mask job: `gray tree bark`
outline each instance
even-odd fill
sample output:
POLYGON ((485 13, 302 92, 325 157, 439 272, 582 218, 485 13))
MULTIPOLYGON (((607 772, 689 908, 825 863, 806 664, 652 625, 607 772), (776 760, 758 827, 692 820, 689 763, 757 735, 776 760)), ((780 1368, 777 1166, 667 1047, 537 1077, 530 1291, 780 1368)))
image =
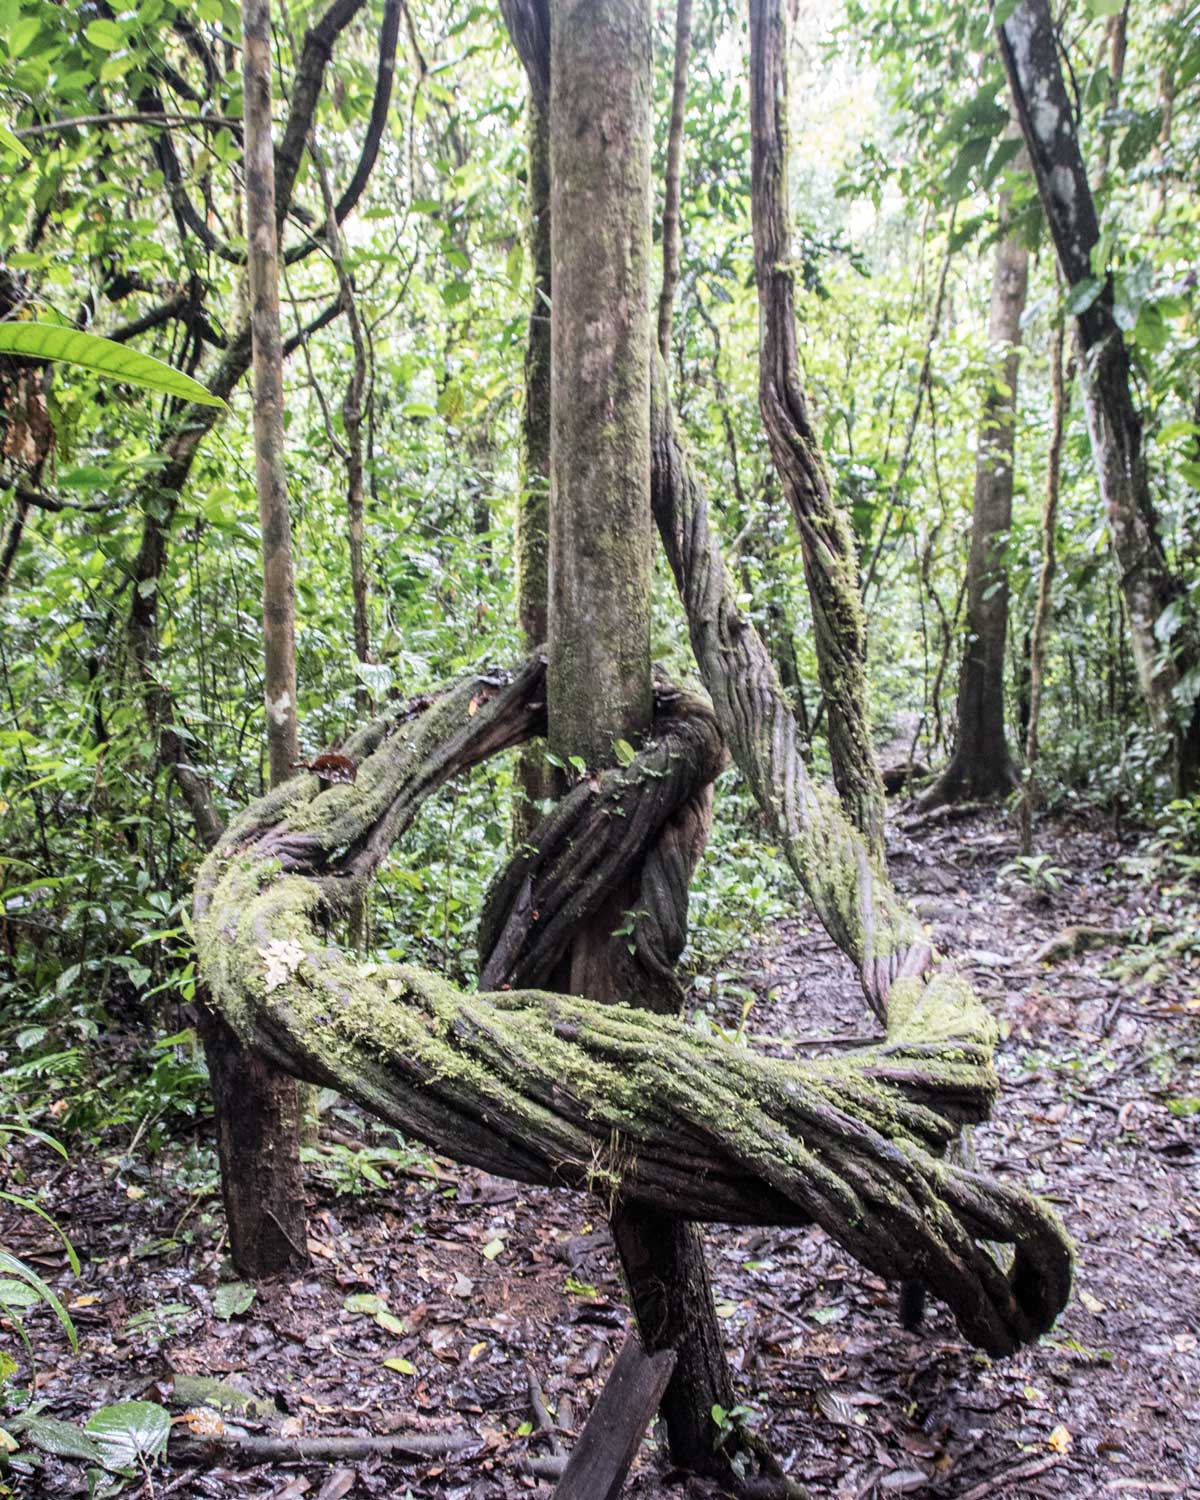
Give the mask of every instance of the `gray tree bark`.
POLYGON ((784 14, 779 0, 750 0, 752 211, 760 332, 759 400, 772 455, 800 534, 806 580, 811 600, 819 676, 828 711, 830 753, 835 783, 850 816, 878 857, 883 851, 883 789, 871 739, 866 674, 866 635, 856 553, 850 529, 832 494, 828 471, 812 426, 799 369, 787 162, 787 44, 784 14))
MULTIPOLYGON (((559 0, 552 6, 550 113, 552 275, 553 287, 549 592, 548 739, 558 757, 581 757, 591 772, 617 764, 616 740, 641 745, 651 725, 650 620, 652 529, 650 502, 651 248, 652 22, 650 0, 559 0)), ((674 1347, 678 1358, 662 1404, 674 1460, 695 1470, 720 1471, 726 1461, 713 1448, 712 1406, 732 1401, 732 1382, 720 1342, 699 1229, 661 1209, 617 1200, 610 1220, 643 1344, 649 1352, 674 1347)), ((616 888, 572 943, 566 989, 607 1002, 619 993, 609 954, 614 931, 642 919, 636 874, 616 888)))
MULTIPOLYGON (((272 785, 286 780, 297 757, 292 569, 286 480, 283 469, 282 394, 282 347, 279 317, 275 169, 271 124, 271 61, 269 0, 243 0, 243 75, 245 99, 245 160, 248 268, 250 283, 256 465, 263 550, 264 650, 268 745, 272 785)), ((206 1012, 203 1029, 216 1110, 223 1191, 234 1263, 242 1274, 259 1278, 306 1260, 303 1178, 299 1155, 299 1097, 295 1080, 243 1046, 221 1016, 206 1012)))
MULTIPOLYGON (((550 180, 550 20, 548 0, 501 0, 503 15, 528 77, 527 128, 527 243, 533 279, 524 364, 524 396, 521 419, 516 537, 516 586, 518 618, 524 643, 531 652, 546 644, 548 631, 548 545, 551 425, 550 411, 552 258, 550 180)), ((512 832, 519 845, 540 819, 539 807, 555 793, 554 776, 541 745, 531 744, 520 749, 512 832)))
POLYGON ((663 270, 658 309, 658 347, 663 360, 669 364, 674 302, 680 267, 681 232, 681 192, 684 127, 692 20, 692 0, 677 0, 671 113, 668 138, 662 229, 662 256, 663 270))
POLYGON ((1029 715, 1026 731, 1025 756, 1025 782, 1020 806, 1019 823, 1022 853, 1027 856, 1033 853, 1032 823, 1037 797, 1037 766, 1046 645, 1052 619, 1052 586, 1056 568, 1056 535, 1061 459, 1065 422, 1066 398, 1063 365, 1064 351, 1064 329, 1061 321, 1055 325, 1050 360, 1052 401, 1050 435, 1046 463, 1046 485, 1042 519, 1042 552, 1037 599, 1030 643, 1029 715))
MULTIPOLYGON (((1017 784, 1017 775, 1006 737, 1004 703, 1004 662, 1008 620, 1007 541, 1012 519, 1016 395, 1020 364, 1020 325, 1027 298, 1029 252, 1021 236, 1010 229, 997 245, 991 295, 989 340, 994 366, 983 404, 978 441, 970 550, 967 577, 967 636, 960 674, 955 750, 947 768, 921 800, 929 809, 947 802, 1007 796, 1017 784)), ((1002 219, 1010 218, 1007 200, 1001 206, 1002 219)))
MULTIPOLYGON (((1075 315, 1081 385, 1095 465, 1118 568, 1138 680, 1153 726, 1170 740, 1176 789, 1184 795, 1200 781, 1200 697, 1179 703, 1176 692, 1200 663, 1200 634, 1185 612, 1183 583, 1170 567, 1151 494, 1142 442, 1142 419, 1132 399, 1129 351, 1114 317, 1112 279, 1102 274, 1095 296, 1075 315), (1160 643, 1154 629, 1172 605, 1180 613, 1178 626, 1168 644, 1160 643)), ((1064 281, 1075 290, 1092 277, 1091 254, 1099 239, 1099 223, 1062 74, 1048 0, 1022 0, 998 32, 1000 49, 1064 281)))
POLYGON ((245 195, 248 271, 251 312, 254 443, 263 561, 263 623, 266 730, 272 786, 287 778, 298 757, 294 625, 294 587, 289 503, 284 465, 282 351, 279 308, 278 250, 271 113, 271 49, 269 0, 243 0, 243 79, 245 102, 245 195))

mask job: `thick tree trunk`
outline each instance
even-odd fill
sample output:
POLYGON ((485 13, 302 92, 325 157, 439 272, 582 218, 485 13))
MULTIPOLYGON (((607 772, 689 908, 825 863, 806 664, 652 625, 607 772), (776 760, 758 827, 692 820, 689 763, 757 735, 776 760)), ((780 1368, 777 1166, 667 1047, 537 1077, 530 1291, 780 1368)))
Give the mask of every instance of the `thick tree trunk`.
MULTIPOLYGON (((563 760, 580 757, 592 771, 617 764, 616 741, 642 744, 651 725, 650 604, 652 525, 650 506, 650 182, 652 30, 650 0, 560 0, 552 9, 550 120, 554 308, 552 350, 548 731, 550 746, 563 760)), ((712 1406, 732 1402, 731 1379, 720 1343, 699 1229, 659 1209, 617 1200, 610 1220, 643 1344, 650 1353, 673 1347, 678 1359, 661 1405, 674 1461, 701 1471, 724 1466, 713 1447, 712 1406)), ((632 922, 631 947, 638 942, 637 924, 647 919, 636 873, 617 884, 591 922, 581 925, 569 955, 569 991, 609 1002, 619 994, 609 955, 614 933, 632 922)))
MULTIPOLYGON (((1176 693, 1200 665, 1200 643, 1183 607, 1184 584, 1170 569, 1151 494, 1142 443, 1142 419, 1132 400, 1129 352, 1113 314, 1112 282, 1102 271, 1092 297, 1076 316, 1082 390, 1095 465, 1118 568, 1138 681, 1154 727, 1171 741, 1175 787, 1185 793, 1200 779, 1200 696, 1178 703, 1176 693), (1173 604, 1178 618, 1164 643, 1155 634, 1173 604)), ((1099 239, 1099 223, 1060 66, 1053 20, 1047 0, 1022 0, 999 31, 999 45, 1064 281, 1082 299, 1092 277, 1091 254, 1099 239)))
POLYGON ((781 0, 750 0, 752 205, 760 332, 760 404, 773 458, 801 536, 805 575, 811 599, 819 675, 829 717, 829 745, 835 783, 851 818, 878 857, 883 851, 884 794, 870 734, 866 672, 866 634, 855 549, 850 529, 832 494, 826 466, 810 421, 798 363, 787 166, 787 44, 781 0))
MULTIPOLYGON (((1021 236, 1010 232, 997 244, 988 334, 995 367, 984 400, 978 443, 970 551, 967 576, 967 638, 960 674, 955 751, 947 768, 921 801, 929 809, 947 802, 1007 796, 1018 783, 1005 732, 1004 663, 1008 618, 1007 545, 1012 516, 1016 394, 1020 362, 1020 327, 1027 296, 1029 254, 1021 236)), ((1009 217, 1006 201, 1001 206, 1002 219, 1009 217)))
MULTIPOLYGON (((256 464, 264 562, 264 636, 267 733, 272 785, 287 779, 297 755, 292 572, 288 505, 283 463, 282 402, 282 349, 279 320, 276 203, 271 126, 271 77, 269 0, 243 0, 243 73, 245 100, 247 238, 250 287, 256 464)), ((204 1037, 217 1117, 222 1183, 234 1265, 251 1278, 274 1273, 306 1260, 303 1181, 299 1155, 299 1110, 297 1084, 291 1077, 247 1051, 219 1015, 205 1018, 204 1037)))

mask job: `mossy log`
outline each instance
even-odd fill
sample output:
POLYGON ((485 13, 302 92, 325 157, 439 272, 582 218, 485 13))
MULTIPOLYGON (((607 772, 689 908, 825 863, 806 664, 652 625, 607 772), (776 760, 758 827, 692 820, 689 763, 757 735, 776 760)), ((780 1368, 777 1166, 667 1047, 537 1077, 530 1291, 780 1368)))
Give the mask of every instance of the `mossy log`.
MULTIPOLYGON (((329 940, 328 916, 347 907, 428 795, 452 776, 540 731, 544 720, 544 664, 536 657, 515 672, 472 675, 433 698, 395 710, 358 733, 346 748, 360 763, 356 783, 323 789, 315 776, 303 773, 261 799, 236 820, 202 869, 196 892, 197 953, 215 1003, 242 1037, 301 1078, 335 1087, 412 1136, 459 1160, 523 1181, 583 1188, 607 1200, 650 1203, 693 1220, 762 1224, 818 1223, 866 1266, 883 1276, 919 1279, 950 1306, 966 1338, 1001 1355, 1049 1328, 1069 1293, 1070 1247, 1053 1213, 1029 1194, 941 1159, 961 1122, 985 1118, 995 1097, 994 1026, 963 981, 944 967, 926 984, 905 957, 887 987, 887 1041, 838 1059, 787 1063, 754 1054, 669 1016, 526 989, 467 995, 423 969, 359 961, 329 940), (1011 1265, 999 1265, 984 1242, 1012 1244, 1011 1265)), ((626 768, 587 777, 572 795, 593 871, 546 921, 562 940, 653 845, 657 831, 706 784, 714 768, 693 746, 712 739, 704 704, 678 696, 661 712, 652 744, 626 768), (671 797, 660 796, 664 767, 678 766, 671 797)), ((854 942, 857 953, 874 953, 874 923, 854 942)), ((512 967, 521 970, 534 943, 515 943, 512 967)), ((815 849, 827 840, 816 828, 808 836, 815 849)))

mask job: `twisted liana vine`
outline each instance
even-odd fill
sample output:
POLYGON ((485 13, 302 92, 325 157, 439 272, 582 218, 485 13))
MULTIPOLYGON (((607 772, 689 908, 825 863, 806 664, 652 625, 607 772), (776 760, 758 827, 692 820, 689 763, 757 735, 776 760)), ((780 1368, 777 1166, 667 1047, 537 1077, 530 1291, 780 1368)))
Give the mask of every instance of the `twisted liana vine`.
MULTIPOLYGON (((881 1276, 918 1278, 949 1305, 968 1339, 997 1355, 1047 1330, 1069 1293, 1070 1247, 1055 1216, 1027 1192, 942 1160, 961 1122, 986 1118, 995 1097, 994 1026, 963 981, 939 962, 927 984, 920 972, 934 961, 868 857, 846 885, 806 872, 823 917, 838 917, 886 1015, 886 1040, 848 1056, 795 1063, 759 1056, 670 1016, 513 987, 552 969, 574 930, 634 868, 646 867, 648 922, 637 929, 630 982, 670 965, 686 911, 686 884, 673 876, 685 861, 689 819, 722 763, 725 722, 743 727, 732 747, 774 799, 793 865, 822 847, 821 870, 856 841, 835 801, 816 794, 784 754, 778 717, 765 735, 750 729, 772 686, 730 683, 729 708, 660 686, 654 738, 626 768, 585 776, 528 842, 540 852, 500 876, 481 926, 488 991, 470 996, 422 968, 362 962, 328 939, 329 916, 352 903, 429 795, 450 778, 544 728, 544 662, 536 656, 514 672, 475 673, 430 698, 392 710, 355 735, 345 749, 360 762, 356 783, 325 788, 313 774, 300 775, 245 810, 204 865, 195 892, 198 954, 215 1003, 242 1037, 298 1076, 335 1087, 412 1136, 459 1160, 530 1183, 559 1184, 659 1206, 695 1220, 818 1225, 881 1276), (1007 1267, 991 1253, 995 1242, 1013 1247, 1007 1267)), ((689 533, 702 539, 705 521, 694 484, 689 533)))

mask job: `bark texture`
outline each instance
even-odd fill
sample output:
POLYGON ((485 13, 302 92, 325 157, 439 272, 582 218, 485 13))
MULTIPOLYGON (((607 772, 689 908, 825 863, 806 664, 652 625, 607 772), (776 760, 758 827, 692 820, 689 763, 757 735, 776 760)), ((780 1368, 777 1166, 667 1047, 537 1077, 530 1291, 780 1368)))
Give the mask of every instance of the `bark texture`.
MULTIPOLYGON (((550 115, 553 277, 548 728, 549 745, 564 760, 579 756, 593 769, 617 764, 616 739, 641 744, 651 727, 650 594, 653 525, 650 510, 650 364, 653 345, 650 294, 650 166, 652 131, 652 18, 649 0, 562 0, 552 8, 550 115)), ((724 1471, 729 1461, 712 1443, 712 1407, 732 1403, 732 1384, 714 1311, 700 1230, 658 1206, 616 1200, 609 1220, 642 1341, 649 1354, 671 1348, 677 1358, 661 1404, 673 1460, 694 1471, 724 1471)), ((713 723, 705 777, 669 815, 645 859, 612 876, 601 906, 577 924, 568 952, 570 993, 610 1002, 623 993, 652 1009, 674 1013, 683 997, 672 970, 685 936, 688 885, 707 830, 708 787, 719 766, 719 737, 713 723)), ((552 876, 533 898, 540 933, 549 913, 541 905, 572 884, 562 865, 578 867, 583 835, 575 831, 552 876)), ((558 843, 539 828, 530 837, 542 863, 558 843)), ((616 806, 609 818, 632 829, 638 820, 616 806)), ((658 806, 671 780, 665 777, 647 801, 658 806)))
MULTIPOLYGON (((343 441, 337 437, 327 416, 326 425, 331 442, 345 466, 348 533, 355 654, 359 664, 370 663, 369 593, 365 554, 365 511, 364 414, 372 399, 371 359, 352 276, 347 261, 347 248, 338 222, 329 172, 313 138, 310 146, 325 209, 328 250, 338 281, 339 299, 346 317, 354 357, 342 399, 343 441)), ((354 695, 359 713, 365 711, 370 696, 364 682, 359 684, 354 695)))
MULTIPOLYGON (((947 802, 1008 796, 1017 784, 1017 771, 1005 735, 1004 666, 1008 621, 1008 575, 1006 553, 1012 515, 1016 396, 1020 364, 1021 321, 1027 297, 1029 253, 1022 236, 1010 230, 997 244, 988 330, 994 370, 984 400, 978 442, 967 588, 967 639, 960 672, 955 750, 948 767, 922 799, 922 807, 932 808, 947 802)), ((1011 218, 1007 199, 1001 206, 1002 221, 1011 218)))
MULTIPOLYGON (((1182 582, 1169 565, 1150 489, 1142 441, 1142 419, 1132 399, 1129 350, 1114 318, 1112 281, 1102 269, 1093 298, 1075 317, 1082 390, 1095 466, 1117 563, 1138 680, 1153 725, 1171 741, 1176 789, 1186 794, 1200 779, 1200 696, 1189 696, 1200 664, 1200 643, 1195 622, 1187 613, 1182 582), (1172 605, 1179 621, 1168 642, 1161 644, 1154 630, 1172 605)), ((1099 223, 1060 66, 1055 31, 1047 0, 1022 0, 998 32, 1000 49, 1064 280, 1077 293, 1092 277, 1091 254, 1099 239, 1099 223)))
POLYGON ((278 290, 279 262, 271 114, 271 49, 269 0, 243 0, 243 78, 245 105, 245 199, 248 271, 251 312, 254 443, 263 563, 263 624, 266 733, 272 785, 287 777, 298 757, 294 621, 294 587, 289 506, 284 462, 282 352, 278 290))
MULTIPOLYGON (((272 785, 287 778, 297 757, 292 570, 282 428, 282 347, 279 318, 275 169, 271 123, 270 0, 243 0, 243 78, 245 98, 245 181, 256 463, 263 556, 264 643, 267 737, 272 785)), ((299 1096, 295 1080, 246 1047, 219 1015, 205 1015, 202 1026, 218 1126, 218 1149, 232 1257, 239 1272, 252 1278, 272 1274, 307 1260, 303 1180, 299 1156, 299 1096)))
MULTIPOLYGON (((552 273, 549 106, 550 76, 550 22, 548 0, 502 0, 501 9, 528 78, 527 125, 527 246, 532 269, 532 287, 524 365, 524 395, 521 419, 516 537, 516 589, 518 618, 525 648, 533 652, 546 641, 548 634, 548 547, 551 433, 551 313, 552 273)), ((516 775, 519 792, 514 808, 513 829, 517 844, 522 843, 538 820, 538 807, 555 793, 554 775, 541 747, 530 745, 521 750, 516 775)))
POLYGON ((636 741, 650 711, 649 629, 650 529, 649 511, 650 197, 651 32, 649 6, 644 0, 558 0, 551 10, 553 61, 550 92, 553 274, 553 369, 571 372, 572 403, 555 404, 551 444, 549 688, 555 707, 554 738, 592 765, 608 764, 616 738, 636 741), (574 539, 570 533, 596 494, 612 498, 603 524, 574 539), (621 568, 612 567, 615 548, 622 552, 621 568))
POLYGON ((1029 711, 1025 744, 1025 778, 1019 820, 1022 854, 1029 855, 1033 850, 1032 825, 1037 796, 1036 780, 1046 647, 1053 614, 1052 587, 1057 565, 1056 539, 1059 486, 1066 406, 1063 364, 1064 352, 1064 329, 1061 321, 1055 325, 1050 357, 1052 401, 1049 442, 1046 461, 1046 485, 1042 519, 1042 555, 1035 612, 1030 641, 1029 711))
POLYGON ((667 149, 662 228, 662 277, 658 309, 657 341, 663 361, 669 361, 675 292, 679 276, 681 240, 681 188, 687 84, 692 22, 692 0, 677 0, 672 93, 667 149))
MULTIPOLYGON (((448 778, 544 728, 544 671, 537 658, 515 674, 473 675, 434 699, 396 709, 358 732, 347 747, 360 763, 357 783, 321 790, 315 775, 301 774, 246 809, 201 870, 196 901, 198 953, 215 1000, 240 1037, 301 1077, 335 1086, 412 1135, 462 1160, 523 1181, 587 1187, 609 1205, 634 1201, 696 1220, 819 1224, 878 1275, 918 1279, 950 1304, 967 1338, 999 1354, 1049 1328, 1069 1293, 1071 1250, 1053 1213, 1018 1188, 941 1159, 961 1122, 985 1117, 994 1099, 993 1023, 949 966, 896 978, 888 991, 886 1042, 836 1059, 786 1064, 700 1034, 679 1019, 633 1008, 516 989, 466 996, 425 970, 357 961, 324 940, 328 912, 350 904, 425 798, 448 778), (990 1240, 1015 1246, 1007 1271, 992 1259, 990 1240)), ((627 768, 600 773, 575 789, 579 860, 597 873, 575 902, 531 925, 552 924, 561 952, 647 853, 640 799, 666 807, 659 785, 669 767, 681 803, 691 799, 712 770, 712 760, 687 746, 720 744, 704 704, 676 700, 646 751, 627 768), (622 820, 596 814, 596 800, 617 797, 627 812, 622 820)), ((789 821, 808 825, 794 851, 809 844, 821 866, 844 841, 863 846, 834 799, 812 800, 800 769, 789 780, 789 821)), ((761 735, 786 733, 790 716, 770 680, 755 683, 759 706, 774 700, 776 713, 752 733, 755 760, 772 757, 761 735)))
POLYGON ((760 405, 772 455, 801 536, 805 575, 811 599, 819 676, 828 711, 828 736, 835 783, 847 809, 874 854, 882 855, 884 794, 871 740, 866 675, 866 635, 855 550, 850 529, 832 494, 828 471, 812 426, 799 371, 791 248, 787 156, 787 41, 781 0, 750 0, 752 208, 760 328, 760 405))

